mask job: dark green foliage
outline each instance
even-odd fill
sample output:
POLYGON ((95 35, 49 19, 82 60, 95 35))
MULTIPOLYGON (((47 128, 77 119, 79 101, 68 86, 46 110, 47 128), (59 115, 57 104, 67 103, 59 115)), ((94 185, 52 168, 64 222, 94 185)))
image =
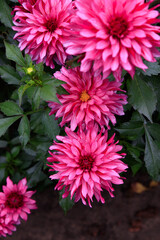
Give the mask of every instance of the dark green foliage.
MULTIPOLYGON (((16 44, 11 37, 9 37, 8 29, 6 29, 7 39, 10 40, 4 41, 3 48, 5 55, 0 56, 2 64, 0 67, 1 81, 5 82, 4 87, 7 94, 0 93, 1 100, 0 105, 0 134, 1 138, 0 143, 1 156, 0 161, 0 174, 1 184, 9 174, 17 183, 22 177, 27 177, 29 187, 35 187, 41 184, 41 188, 50 184, 47 162, 48 150, 53 141, 60 132, 58 124, 53 115, 49 116, 50 110, 46 101, 58 101, 57 96, 56 98, 57 89, 63 82, 53 78, 52 74, 45 72, 44 67, 42 63, 38 64, 33 63, 29 55, 24 56, 16 44), (2 60, 6 58, 6 62, 2 60)), ((10 8, 5 1, 4 6, 10 8)), ((6 22, 6 26, 10 27, 9 22, 6 22)), ((4 14, 1 19, 5 19, 4 14)))
POLYGON ((1 0, 0 3, 0 19, 3 24, 7 27, 12 27, 13 23, 12 22, 11 9, 7 3, 6 4, 6 0, 1 0))
POLYGON ((30 139, 30 123, 27 116, 24 115, 21 120, 19 125, 18 130, 20 137, 20 141, 23 146, 27 146, 26 145, 30 139))
POLYGON ((62 196, 64 192, 64 190, 62 190, 61 192, 60 190, 59 202, 60 206, 61 206, 65 213, 65 214, 72 208, 74 204, 74 200, 72 199, 71 201, 70 196, 69 194, 68 197, 64 198, 62 198, 62 196))
POLYGON ((4 135, 7 130, 14 122, 20 118, 20 116, 16 116, 18 117, 14 117, 4 118, 0 119, 0 136, 4 135))
POLYGON ((26 63, 23 57, 22 53, 18 47, 5 41, 4 44, 5 44, 6 52, 6 57, 11 60, 15 62, 19 65, 25 67, 26 65, 26 63))
POLYGON ((156 108, 157 98, 156 100, 156 95, 154 91, 139 75, 135 75, 134 77, 134 81, 130 80, 129 82, 128 80, 128 88, 129 102, 133 107, 136 111, 137 109, 139 113, 144 114, 152 123, 152 115, 156 108))
POLYGON ((9 84, 13 84, 18 85, 20 82, 21 78, 14 68, 12 66, 8 65, 2 65, 4 66, 0 66, 0 70, 1 78, 3 78, 4 81, 9 84))
POLYGON ((149 133, 147 128, 145 125, 145 139, 146 143, 145 148, 145 154, 144 159, 146 166, 147 169, 149 173, 154 179, 159 180, 160 180, 160 149, 157 144, 152 138, 149 133))
POLYGON ((159 180, 160 178, 160 126, 158 123, 160 119, 159 108, 159 96, 160 88, 158 71, 160 72, 157 67, 156 76, 146 77, 142 75, 142 71, 135 75, 134 79, 127 79, 127 87, 126 89, 129 96, 128 99, 128 103, 134 108, 126 111, 125 118, 130 120, 126 122, 117 123, 119 125, 115 128, 119 133, 119 137, 121 142, 124 146, 127 152, 127 157, 126 157, 128 164, 131 168, 134 174, 142 167, 145 165, 148 172, 154 179, 159 180), (134 109, 138 111, 134 111, 134 109))
POLYGON ((7 101, 0 103, 0 110, 7 116, 21 115, 23 114, 23 110, 18 106, 19 105, 12 101, 7 100, 9 101, 7 101))

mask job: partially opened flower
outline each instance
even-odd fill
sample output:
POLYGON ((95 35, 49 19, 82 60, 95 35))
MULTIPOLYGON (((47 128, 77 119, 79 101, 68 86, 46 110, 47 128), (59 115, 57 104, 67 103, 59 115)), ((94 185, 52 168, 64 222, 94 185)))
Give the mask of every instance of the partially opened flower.
POLYGON ((73 55, 84 54, 84 57, 81 63, 81 71, 86 72, 93 66, 94 71, 98 74, 103 71, 105 78, 112 72, 114 73, 123 69, 129 72, 133 78, 135 71, 135 66, 144 70, 148 68, 142 61, 143 58, 150 62, 156 62, 155 57, 160 55, 160 54, 156 47, 160 47, 160 27, 156 23, 160 21, 157 17, 159 16, 159 12, 151 8, 149 10, 149 4, 154 1, 152 0, 144 4, 144 0, 80 0, 76 0, 75 4, 77 8, 76 15, 73 19, 72 28, 74 33, 65 44, 67 48, 67 53, 73 55))
POLYGON ((5 186, 3 186, 3 192, 0 192, 0 203, 3 207, 2 211, 1 212, 1 216, 7 216, 5 219, 5 223, 7 224, 11 221, 17 222, 20 218, 27 220, 27 214, 30 214, 30 210, 32 209, 36 209, 37 208, 36 205, 35 200, 31 199, 32 195, 36 192, 34 191, 27 191, 27 183, 26 178, 24 178, 21 180, 20 180, 18 184, 13 184, 13 183, 9 177, 7 177, 7 185, 5 186))
POLYGON ((14 37, 15 40, 16 38, 19 42, 20 51, 21 50, 25 49, 25 52, 29 54, 37 63, 42 62, 46 63, 47 66, 54 68, 54 61, 60 64, 64 64, 67 57, 63 44, 65 37, 69 35, 70 21, 72 14, 72 0, 19 0, 20 6, 16 6, 13 12, 15 15, 13 19, 15 26, 12 28, 17 32, 14 37))
POLYGON ((103 79, 101 75, 95 77, 93 71, 90 71, 86 73, 80 72, 79 66, 73 69, 66 69, 62 66, 61 72, 57 72, 53 75, 58 79, 63 81, 67 83, 62 85, 69 94, 57 95, 62 105, 52 102, 49 103, 49 107, 52 109, 50 114, 56 113, 56 117, 62 117, 62 121, 60 125, 62 126, 66 123, 70 122, 71 129, 73 130, 84 122, 87 126, 89 122, 94 121, 98 123, 102 127, 108 125, 110 119, 113 124, 117 123, 116 122, 115 114, 120 115, 124 115, 123 109, 123 105, 127 103, 126 98, 128 97, 123 94, 117 93, 117 91, 121 91, 120 87, 122 83, 113 81, 111 82, 107 79, 103 79))
POLYGON ((8 235, 12 235, 12 232, 17 230, 16 229, 16 228, 14 224, 15 224, 14 221, 11 221, 6 223, 6 216, 2 216, 2 213, 1 215, 3 208, 2 204, 1 206, 0 204, 0 237, 6 237, 7 233, 8 235))
POLYGON ((51 157, 48 158, 48 161, 52 163, 51 167, 51 171, 55 171, 58 172, 50 176, 51 179, 58 179, 59 181, 54 189, 62 190, 64 186, 65 191, 62 197, 64 198, 71 194, 71 199, 75 194, 75 203, 81 199, 84 205, 87 199, 90 207, 94 195, 98 201, 105 202, 105 201, 101 194, 102 189, 106 189, 110 194, 112 198, 114 189, 113 190, 112 184, 122 184, 123 182, 119 174, 124 171, 128 167, 120 159, 124 157, 125 154, 121 153, 117 153, 122 149, 122 146, 116 144, 119 142, 114 143, 114 134, 107 142, 107 131, 103 136, 100 132, 99 135, 96 126, 91 126, 91 128, 86 132, 79 130, 78 133, 73 132, 68 128, 66 128, 66 132, 67 136, 57 136, 57 139, 63 143, 59 143, 55 142, 50 148, 50 150, 55 150, 54 153, 50 152, 51 157))

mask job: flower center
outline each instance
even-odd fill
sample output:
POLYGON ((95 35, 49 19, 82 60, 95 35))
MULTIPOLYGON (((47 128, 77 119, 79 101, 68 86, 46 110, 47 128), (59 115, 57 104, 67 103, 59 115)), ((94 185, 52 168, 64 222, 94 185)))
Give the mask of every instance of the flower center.
POLYGON ((87 90, 82 91, 82 92, 80 96, 80 100, 83 102, 85 102, 89 100, 90 98, 89 94, 85 91, 87 90))
POLYGON ((10 208, 15 208, 17 209, 23 206, 23 195, 22 195, 17 192, 13 192, 7 197, 6 206, 10 208))
POLYGON ((85 170, 88 169, 86 170, 91 170, 93 165, 94 159, 89 155, 85 155, 87 156, 81 156, 79 159, 79 164, 81 168, 81 169, 85 170))
POLYGON ((121 17, 115 17, 117 16, 113 17, 109 23, 109 29, 108 27, 109 33, 109 34, 113 36, 114 37, 119 38, 123 38, 127 33, 128 28, 128 24, 125 19, 124 19, 121 17))
POLYGON ((45 26, 50 32, 54 32, 55 31, 57 27, 57 23, 56 20, 52 19, 48 19, 45 24, 45 26))

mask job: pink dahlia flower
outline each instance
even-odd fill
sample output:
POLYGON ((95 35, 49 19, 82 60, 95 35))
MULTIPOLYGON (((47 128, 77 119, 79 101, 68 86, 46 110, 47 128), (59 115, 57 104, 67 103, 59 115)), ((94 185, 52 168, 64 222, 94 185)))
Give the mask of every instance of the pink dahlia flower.
POLYGON ((105 202, 104 198, 101 195, 102 188, 106 189, 110 194, 112 198, 114 189, 113 190, 112 184, 122 184, 123 182, 119 174, 124 171, 128 167, 120 159, 124 157, 125 154, 121 153, 117 153, 123 148, 119 145, 117 145, 118 142, 114 143, 114 134, 106 143, 107 137, 107 131, 102 137, 102 133, 98 133, 96 126, 92 126, 85 134, 81 129, 78 133, 73 132, 68 128, 66 128, 66 132, 67 136, 57 136, 57 139, 63 143, 54 143, 50 148, 50 150, 56 150, 56 152, 50 153, 51 156, 47 160, 52 163, 51 167, 51 171, 56 171, 57 173, 50 176, 51 179, 58 179, 59 181, 55 188, 59 190, 65 188, 65 193, 61 196, 64 198, 68 196, 71 192, 71 199, 75 193, 75 202, 79 201, 81 197, 83 204, 86 204, 86 199, 88 202, 90 207, 93 196, 95 196, 98 201, 105 202))
POLYGON ((86 72, 91 68, 93 63, 93 69, 98 73, 103 72, 106 78, 111 72, 115 73, 123 68, 130 73, 133 78, 135 71, 135 66, 144 70, 148 67, 143 63, 142 58, 150 62, 156 62, 155 57, 160 55, 160 54, 156 47, 160 47, 160 36, 158 35, 160 31, 160 27, 152 24, 155 24, 160 21, 157 17, 159 16, 159 12, 151 8, 149 10, 149 4, 154 1, 152 0, 144 4, 144 0, 79 0, 75 0, 76 9, 76 15, 73 19, 72 24, 72 28, 74 31, 74 35, 64 44, 67 48, 67 53, 73 55, 84 54, 84 57, 81 63, 81 71, 86 72))
POLYGON ((6 220, 6 216, 2 216, 2 213, 1 215, 3 208, 2 204, 1 206, 0 204, 0 237, 6 237, 7 234, 12 235, 12 232, 15 231, 16 231, 16 226, 15 228, 14 223, 15 222, 11 221, 7 223, 6 224, 5 218, 6 220))
POLYGON ((38 0, 18 0, 19 2, 22 6, 21 7, 19 6, 15 6, 14 11, 19 11, 21 9, 23 11, 27 11, 25 10, 30 11, 31 11, 32 7, 33 6, 34 6, 37 1, 38 0))
POLYGON ((26 49, 25 52, 29 54, 37 63, 42 62, 46 63, 47 66, 54 68, 54 64, 53 60, 59 64, 64 64, 67 57, 63 44, 65 38, 69 35, 70 21, 72 14, 72 0, 19 0, 20 6, 16 6, 13 12, 15 15, 13 19, 14 25, 13 30, 17 31, 13 39, 18 39, 19 43, 20 50, 26 49))
POLYGON ((3 192, 0 192, 0 203, 3 207, 2 211, 1 212, 1 216, 7 216, 5 219, 5 223, 7 224, 11 221, 17 222, 20 218, 20 217, 25 220, 27 220, 27 214, 30 214, 30 209, 34 209, 38 208, 36 206, 35 200, 31 199, 31 196, 36 192, 34 191, 27 191, 27 183, 26 178, 20 180, 18 184, 13 184, 13 183, 8 176, 7 179, 7 185, 5 186, 3 186, 3 192))
POLYGON ((59 100, 62 105, 54 102, 49 102, 49 106, 52 109, 50 115, 56 112, 56 118, 63 117, 60 125, 62 126, 66 123, 70 122, 71 130, 75 130, 77 126, 83 124, 84 122, 87 126, 89 122, 94 121, 98 123, 102 128, 105 124, 107 127, 110 119, 113 124, 117 123, 116 122, 115 114, 120 115, 124 115, 123 109, 123 105, 127 103, 126 98, 128 97, 123 94, 118 94, 117 91, 123 91, 120 89, 121 83, 119 82, 111 82, 107 79, 102 79, 101 75, 95 77, 92 71, 85 73, 81 72, 79 67, 72 69, 66 69, 62 66, 61 72, 57 72, 53 75, 58 79, 63 81, 67 83, 62 85, 69 94, 57 95, 59 100))

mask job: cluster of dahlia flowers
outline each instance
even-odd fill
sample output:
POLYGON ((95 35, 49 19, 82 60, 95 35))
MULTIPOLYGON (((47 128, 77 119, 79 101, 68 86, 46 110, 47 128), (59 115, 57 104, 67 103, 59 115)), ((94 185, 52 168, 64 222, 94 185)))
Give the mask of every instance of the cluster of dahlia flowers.
POLYGON ((18 182, 18 184, 13 184, 12 180, 8 177, 7 178, 7 185, 2 187, 3 191, 1 192, 0 193, 0 236, 6 237, 7 234, 11 235, 13 231, 16 231, 16 225, 20 224, 20 220, 22 219, 26 221, 27 219, 27 214, 30 214, 30 210, 32 209, 36 209, 37 208, 35 200, 31 199, 32 195, 36 192, 34 191, 27 191, 27 183, 26 178, 23 179, 18 182))
POLYGON ((26 51, 37 63, 42 62, 54 69, 56 63, 65 65, 66 59, 70 59, 75 55, 79 55, 80 66, 72 69, 67 69, 63 66, 60 71, 55 72, 54 77, 64 82, 62 85, 68 94, 57 95, 60 103, 49 102, 49 106, 51 110, 50 114, 56 114, 56 118, 62 118, 60 126, 68 125, 65 127, 66 136, 56 136, 60 142, 54 142, 50 149, 51 150, 49 159, 51 171, 57 171, 50 177, 59 181, 54 189, 64 190, 63 199, 69 195, 76 201, 81 200, 85 205, 87 201, 90 207, 94 195, 97 201, 106 202, 100 193, 105 189, 113 196, 113 188, 112 184, 122 184, 123 180, 119 173, 126 171, 127 165, 121 160, 126 154, 118 152, 123 148, 114 141, 114 135, 109 139, 107 139, 110 121, 113 125, 117 122, 115 115, 124 115, 123 105, 127 103, 126 96, 120 88, 122 82, 121 77, 122 69, 126 70, 133 78, 136 66, 144 70, 148 67, 143 63, 143 59, 152 62, 156 61, 155 57, 160 56, 157 47, 160 47, 160 27, 156 25, 159 21, 159 12, 155 10, 157 7, 149 8, 152 0, 147 3, 142 0, 54 0, 19 0, 20 6, 16 6, 13 12, 15 26, 12 28, 17 32, 14 38, 18 40, 20 49, 26 51), (116 80, 112 81, 106 79, 112 72, 116 80))
POLYGON ((20 6, 16 6, 13 11, 14 16, 13 21, 15 26, 12 28, 17 32, 14 37, 19 41, 19 46, 21 50, 25 49, 25 52, 31 55, 32 59, 38 63, 42 62, 54 69, 54 62, 63 65, 67 59, 74 55, 81 54, 81 65, 80 70, 87 73, 92 67, 97 76, 102 72, 105 78, 112 72, 116 76, 121 74, 122 68, 130 73, 133 78, 136 67, 146 70, 147 66, 143 63, 142 58, 150 62, 156 61, 155 57, 160 56, 160 54, 156 47, 160 47, 160 36, 158 35, 160 31, 160 27, 156 24, 160 21, 157 17, 159 16, 159 12, 155 10, 159 5, 153 8, 149 8, 153 0, 146 3, 142 0, 73 0, 19 0, 20 6))

